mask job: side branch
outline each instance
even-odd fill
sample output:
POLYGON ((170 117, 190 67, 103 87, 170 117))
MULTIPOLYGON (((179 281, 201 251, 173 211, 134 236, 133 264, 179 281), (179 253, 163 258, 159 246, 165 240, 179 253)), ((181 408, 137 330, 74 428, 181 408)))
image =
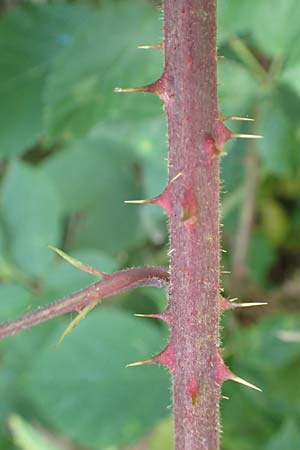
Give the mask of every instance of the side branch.
POLYGON ((152 286, 160 288, 168 287, 169 281, 169 274, 165 269, 157 267, 144 267, 140 268, 132 268, 105 275, 104 279, 92 285, 44 307, 39 308, 33 312, 27 313, 15 320, 6 322, 0 325, 0 339, 17 333, 23 330, 34 326, 71 311, 77 311, 83 307, 92 303, 128 290, 134 288, 145 286, 152 286))

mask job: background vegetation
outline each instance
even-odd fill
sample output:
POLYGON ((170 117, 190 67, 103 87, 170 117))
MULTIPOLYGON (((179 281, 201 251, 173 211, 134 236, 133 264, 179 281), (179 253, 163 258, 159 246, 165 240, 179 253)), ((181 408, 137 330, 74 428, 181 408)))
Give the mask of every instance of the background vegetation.
MULTIPOLYGON (((0 34, 0 319, 4 321, 92 283, 94 279, 57 258, 46 246, 52 244, 105 272, 133 265, 155 264, 167 266, 168 239, 165 216, 154 206, 124 205, 123 200, 148 197, 159 194, 167 181, 166 125, 160 101, 146 94, 115 95, 113 87, 142 85, 159 77, 163 66, 162 52, 136 49, 139 44, 159 43, 162 33, 161 13, 158 4, 141 0, 98 0, 12 2, 8 0, 1 7, 0 34)), ((240 132, 254 132, 265 135, 262 141, 239 141, 227 146, 228 156, 222 158, 223 196, 222 201, 224 265, 223 284, 226 295, 244 300, 268 301, 270 306, 226 314, 223 320, 224 355, 232 370, 263 388, 262 395, 227 382, 223 393, 230 398, 222 402, 222 450, 298 450, 300 446, 300 187, 300 8, 297 0, 219 0, 219 93, 222 114, 256 117, 256 123, 236 123, 231 127, 240 132)), ((65 317, 0 342, 0 448, 8 450, 112 450, 129 449, 170 450, 172 446, 169 376, 165 369, 151 366, 125 370, 126 363, 149 356, 164 347, 169 335, 161 323, 133 317, 134 312, 146 313, 162 310, 167 302, 163 293, 150 287, 110 299, 86 318, 56 350, 55 344, 71 318, 65 317)))

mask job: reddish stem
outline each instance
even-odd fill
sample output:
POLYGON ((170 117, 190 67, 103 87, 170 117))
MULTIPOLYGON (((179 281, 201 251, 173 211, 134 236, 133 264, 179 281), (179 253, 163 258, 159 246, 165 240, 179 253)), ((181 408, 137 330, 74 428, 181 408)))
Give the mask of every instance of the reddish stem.
POLYGON ((220 384, 217 378, 219 335, 219 156, 220 148, 228 138, 218 118, 216 64, 216 0, 164 0, 165 53, 165 70, 163 76, 165 93, 163 97, 168 117, 169 139, 169 161, 170 181, 181 171, 182 175, 175 183, 168 184, 172 207, 170 214, 171 276, 170 300, 168 313, 170 317, 171 338, 176 358, 173 382, 175 433, 176 450, 218 450, 218 444, 220 384))
POLYGON ((116 272, 110 275, 106 274, 103 280, 53 303, 26 314, 13 321, 6 322, 0 325, 0 339, 17 333, 23 330, 34 326, 71 311, 75 311, 91 303, 136 287, 144 286, 167 287, 169 282, 169 273, 165 270, 161 268, 151 267, 133 268, 116 272))

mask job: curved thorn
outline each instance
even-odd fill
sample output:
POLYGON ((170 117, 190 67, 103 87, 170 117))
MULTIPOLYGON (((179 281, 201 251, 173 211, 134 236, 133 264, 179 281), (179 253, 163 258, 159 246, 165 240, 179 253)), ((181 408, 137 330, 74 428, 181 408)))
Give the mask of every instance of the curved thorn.
POLYGON ((82 263, 76 259, 68 255, 63 251, 53 246, 49 245, 47 246, 70 264, 79 269, 96 276, 102 278, 109 275, 107 273, 99 271, 88 265, 82 263))
POLYGON ((247 386, 247 387, 251 388, 260 392, 262 392, 262 390, 258 387, 239 377, 233 374, 232 373, 230 378, 231 380, 243 385, 247 386))

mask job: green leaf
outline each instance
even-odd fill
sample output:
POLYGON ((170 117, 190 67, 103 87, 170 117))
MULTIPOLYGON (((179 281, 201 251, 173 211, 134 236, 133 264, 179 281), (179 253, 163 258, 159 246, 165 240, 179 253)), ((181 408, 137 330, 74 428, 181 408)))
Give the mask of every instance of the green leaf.
POLYGON ((281 450, 285 449, 294 450, 298 450, 300 447, 300 428, 296 421, 290 419, 285 422, 280 429, 270 441, 264 448, 264 450, 281 450))
POLYGON ((262 50, 271 56, 281 57, 290 51, 292 44, 300 38, 298 23, 299 25, 300 15, 298 0, 265 0, 253 0, 249 2, 237 0, 221 0, 218 9, 219 37, 220 41, 226 40, 233 34, 248 34, 251 36, 258 48, 262 50))
POLYGON ((39 168, 33 168, 22 162, 13 162, 10 166, 3 183, 2 190, 2 210, 3 218, 6 223, 9 230, 11 241, 11 253, 15 261, 23 272, 29 275, 36 276, 42 276, 48 269, 54 257, 53 253, 46 246, 50 244, 57 245, 60 235, 60 202, 56 190, 44 171, 39 168))
POLYGON ((227 39, 233 33, 247 33, 251 30, 256 19, 260 0, 255 0, 248 2, 237 0, 220 0, 218 3, 218 37, 221 42, 227 39))
POLYGON ((53 61, 61 49, 72 44, 74 31, 85 22, 89 14, 88 10, 82 7, 62 4, 33 6, 28 4, 21 7, 10 9, 2 18, 0 22, 0 93, 1 97, 0 110, 0 154, 6 157, 18 154, 32 146, 41 135, 43 126, 42 122, 43 108, 42 96, 46 76, 53 61))
POLYGON ((280 338, 280 334, 281 330, 288 331, 298 330, 300 326, 300 317, 296 315, 277 314, 263 320, 249 328, 239 331, 230 342, 231 347, 230 352, 236 360, 244 361, 244 365, 246 365, 254 370, 260 370, 265 372, 272 372, 275 376, 279 369, 286 366, 297 359, 300 363, 299 356, 299 344, 283 342, 280 338), (248 354, 245 360, 245 354, 248 354))
MULTIPOLYGON (((163 344, 162 335, 157 328, 144 321, 138 320, 116 310, 98 310, 87 317, 65 340, 57 350, 41 350, 28 375, 24 387, 26 393, 31 399, 42 416, 56 429, 80 444, 97 450, 108 446, 124 445, 136 439, 151 429, 159 418, 167 414, 167 406, 169 402, 168 381, 169 377, 166 371, 153 366, 135 368, 125 368, 127 363, 146 358, 160 349, 163 344)), ((49 342, 49 346, 56 342, 57 337, 49 342)))
POLYGON ((173 422, 173 417, 168 417, 160 422, 153 432, 149 444, 149 450, 174 450, 174 442, 173 431, 174 427, 173 422))
POLYGON ((15 319, 19 315, 23 314, 28 305, 31 296, 29 291, 20 286, 12 284, 0 284, 0 322, 15 319))
MULTIPOLYGON (((300 12, 298 0, 276 0, 276 4, 273 0, 266 0, 262 1, 258 0, 258 5, 256 9, 256 14, 255 19, 253 22, 253 36, 259 47, 269 55, 277 57, 283 57, 288 53, 296 41, 298 47, 300 35, 299 30, 300 12)), ((252 1, 249 5, 252 7, 253 3, 252 1)))
POLYGON ((124 200, 138 198, 141 194, 135 183, 135 165, 128 149, 124 146, 119 146, 108 141, 96 139, 90 137, 75 144, 56 155, 44 164, 44 168, 57 188, 65 211, 70 212, 81 212, 78 225, 78 230, 74 246, 84 248, 95 248, 112 253, 132 244, 140 239, 140 229, 137 211, 124 204, 124 200))
POLYGON ((283 69, 281 75, 281 80, 286 83, 297 93, 299 98, 300 92, 300 80, 299 82, 300 74, 300 37, 294 43, 284 63, 283 69))
POLYGON ((277 95, 266 99, 261 108, 261 134, 265 137, 259 143, 259 148, 264 165, 264 169, 268 172, 278 175, 298 176, 300 168, 300 160, 299 145, 300 143, 299 132, 287 115, 281 106, 281 102, 277 95))
POLYGON ((121 121, 106 121, 93 129, 92 136, 100 140, 107 139, 114 142, 119 146, 123 146, 125 144, 132 149, 137 157, 138 161, 141 166, 141 175, 143 183, 144 193, 147 199, 157 195, 163 191, 167 183, 168 174, 167 163, 167 140, 166 142, 167 129, 166 122, 162 114, 158 117, 148 118, 144 120, 140 119, 137 126, 136 121, 126 119, 121 121))
POLYGON ((269 272, 272 265, 276 259, 276 254, 274 249, 269 239, 261 233, 256 233, 251 236, 249 254, 247 260, 248 265, 252 276, 255 281, 263 285, 266 281, 268 272, 269 272))
POLYGON ((67 139, 84 135, 89 129, 102 120, 125 118, 138 119, 160 115, 161 107, 160 100, 153 96, 140 94, 115 94, 112 89, 119 86, 125 87, 148 84, 160 76, 162 69, 162 60, 160 52, 147 52, 137 49, 138 45, 145 42, 152 43, 160 40, 159 24, 157 11, 144 1, 139 0, 117 2, 105 1, 99 12, 93 18, 84 29, 77 33, 72 44, 60 55, 55 64, 48 80, 45 98, 46 104, 46 128, 50 142, 63 138, 67 139), (111 31, 117 29, 117 33, 111 31))
POLYGON ((51 442, 41 430, 39 430, 28 422, 16 415, 12 415, 9 419, 9 426, 14 438, 15 443, 19 449, 24 450, 62 450, 64 448, 51 442))
POLYGON ((224 115, 235 116, 242 116, 245 114, 247 117, 251 113, 252 107, 259 94, 259 86, 255 79, 251 75, 242 65, 231 60, 224 59, 226 60, 219 62, 218 69, 219 87, 218 91, 221 111, 224 115))

